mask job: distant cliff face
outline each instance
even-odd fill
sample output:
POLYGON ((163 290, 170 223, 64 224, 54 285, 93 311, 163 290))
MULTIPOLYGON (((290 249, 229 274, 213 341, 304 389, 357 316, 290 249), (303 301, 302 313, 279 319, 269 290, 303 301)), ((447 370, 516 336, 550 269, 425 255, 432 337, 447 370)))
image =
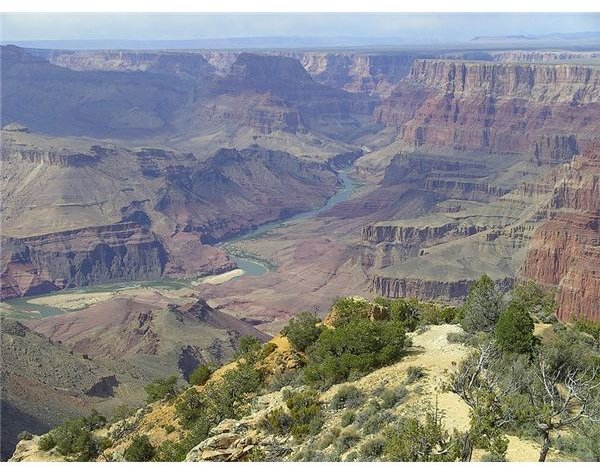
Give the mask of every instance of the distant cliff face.
POLYGON ((372 53, 350 52, 325 52, 310 51, 306 52, 289 52, 288 55, 297 58, 308 72, 317 82, 350 92, 357 93, 364 93, 386 97, 391 93, 395 85, 403 78, 408 75, 413 61, 418 55, 411 53, 372 53))
POLYGON ((596 141, 583 149, 583 154, 572 163, 561 170, 561 176, 557 179, 548 208, 548 219, 537 229, 529 252, 522 267, 523 276, 558 288, 559 317, 564 320, 579 317, 585 317, 600 321, 600 144, 596 141))
POLYGON ((85 286, 114 281, 147 280, 160 278, 167 260, 167 255, 158 238, 142 226, 132 223, 121 223, 107 226, 68 231, 20 239, 12 238, 4 238, 2 242, 2 256, 3 260, 1 297, 6 298, 53 291, 69 287, 85 286))
POLYGON ((3 237, 0 299, 110 282, 157 279, 164 276, 181 277, 220 273, 236 267, 223 252, 207 244, 298 212, 319 207, 336 191, 337 176, 326 164, 301 160, 285 152, 264 150, 256 145, 242 151, 224 149, 201 161, 192 154, 146 147, 132 150, 117 146, 93 146, 87 150, 74 148, 56 149, 46 137, 24 131, 3 131, 3 192, 11 193, 4 202, 2 213, 3 237))
POLYGON ((581 137, 588 137, 597 133, 600 125, 596 116, 600 110, 600 67, 572 64, 549 64, 474 62, 429 59, 414 61, 409 77, 398 85, 393 94, 374 111, 377 120, 400 130, 401 139, 409 147, 417 147, 421 150, 448 148, 459 150, 481 150, 499 153, 524 153, 531 151, 536 139, 545 136, 577 134, 581 137))
POLYGON ((115 50, 111 51, 78 52, 52 51, 48 57, 50 63, 76 71, 137 71, 170 74, 193 79, 203 79, 215 70, 200 53, 172 52, 146 52, 130 50, 115 50))

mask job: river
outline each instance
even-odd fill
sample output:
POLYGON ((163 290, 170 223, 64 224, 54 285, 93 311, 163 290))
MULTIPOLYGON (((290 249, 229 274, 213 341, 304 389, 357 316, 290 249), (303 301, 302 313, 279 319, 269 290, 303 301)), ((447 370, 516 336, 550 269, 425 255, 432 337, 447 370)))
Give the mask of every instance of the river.
MULTIPOLYGON (((232 246, 237 242, 255 238, 273 230, 290 224, 297 221, 312 218, 330 209, 336 205, 349 199, 357 187, 356 182, 345 172, 340 170, 337 174, 342 186, 336 192, 322 207, 312 210, 299 213, 285 219, 264 224, 254 230, 236 236, 226 241, 215 245, 229 252, 232 246)), ((228 255, 245 274, 254 276, 261 275, 272 269, 271 264, 257 258, 244 255, 237 255, 233 252, 228 255)))
MULTIPOLYGON (((122 290, 140 288, 179 289, 193 285, 198 279, 184 279, 164 278, 159 280, 116 283, 109 283, 93 286, 69 289, 42 295, 37 295, 11 299, 0 303, 1 314, 20 319, 37 319, 67 312, 64 308, 44 303, 33 303, 29 301, 52 296, 64 295, 65 299, 74 298, 87 294, 113 292, 122 290)), ((346 200, 351 196, 357 187, 357 184, 344 170, 336 173, 341 184, 340 188, 324 205, 319 208, 294 215, 285 219, 264 224, 254 230, 233 237, 227 241, 216 245, 226 250, 232 247, 236 242, 255 238, 268 232, 300 220, 312 218, 346 200)), ((244 273, 244 275, 259 276, 273 269, 272 265, 258 258, 245 256, 238 254, 230 254, 231 258, 244 273)), ((79 310, 73 307, 72 311, 79 310)))

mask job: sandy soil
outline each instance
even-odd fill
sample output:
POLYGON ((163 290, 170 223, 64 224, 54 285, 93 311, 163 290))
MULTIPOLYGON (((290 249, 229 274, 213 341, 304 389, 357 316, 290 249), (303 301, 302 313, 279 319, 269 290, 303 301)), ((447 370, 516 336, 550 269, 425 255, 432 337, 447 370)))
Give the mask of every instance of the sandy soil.
POLYGON ((90 293, 76 293, 60 294, 31 299, 26 302, 33 304, 45 305, 70 311, 82 309, 92 305, 109 299, 114 296, 114 292, 92 292, 90 293))
POLYGON ((210 284, 214 285, 224 283, 232 279, 240 276, 246 273, 241 269, 236 269, 216 275, 212 275, 191 283, 195 286, 201 284, 210 284))
MULTIPOLYGON (((412 334, 413 346, 406 357, 397 363, 377 370, 352 383, 365 392, 370 392, 376 387, 383 384, 388 387, 395 387, 405 382, 408 366, 421 366, 426 369, 426 375, 422 380, 410 386, 413 393, 408 400, 397 409, 397 414, 408 413, 416 408, 420 409, 429 406, 433 409, 437 405, 443 416, 443 423, 448 430, 467 431, 470 426, 470 409, 459 396, 444 390, 449 374, 464 357, 469 353, 470 349, 462 344, 448 342, 447 338, 449 334, 463 332, 459 325, 440 325, 431 327, 421 334, 412 334), (415 394, 416 384, 421 385, 415 394)), ((508 435, 509 441, 507 456, 508 461, 537 461, 540 447, 534 442, 508 435)), ((340 387, 336 386, 324 394, 324 399, 329 400, 340 387)), ((484 452, 475 450, 473 460, 479 459, 484 452)), ((550 460, 556 459, 556 453, 551 451, 549 455, 550 460)))

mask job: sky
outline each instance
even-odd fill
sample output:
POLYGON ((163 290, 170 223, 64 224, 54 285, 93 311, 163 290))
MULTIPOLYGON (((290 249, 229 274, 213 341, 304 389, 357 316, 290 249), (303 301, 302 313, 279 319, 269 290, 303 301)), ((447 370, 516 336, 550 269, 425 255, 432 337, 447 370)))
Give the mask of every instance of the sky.
POLYGON ((422 42, 428 39, 434 42, 442 40, 465 41, 477 36, 563 33, 600 31, 600 14, 564 13, 555 14, 543 13, 534 14, 446 13, 411 14, 407 13, 269 13, 168 13, 149 14, 145 13, 93 13, 89 14, 69 13, 38 13, 26 14, 6 13, 1 15, 1 42, 57 40, 173 40, 218 39, 236 37, 353 37, 370 38, 393 37, 422 42))

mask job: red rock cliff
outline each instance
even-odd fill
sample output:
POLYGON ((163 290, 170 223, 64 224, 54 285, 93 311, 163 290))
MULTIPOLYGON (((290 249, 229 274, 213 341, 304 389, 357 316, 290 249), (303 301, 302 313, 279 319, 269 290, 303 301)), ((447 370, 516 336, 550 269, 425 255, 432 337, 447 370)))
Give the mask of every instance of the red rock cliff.
POLYGON ((600 141, 596 141, 583 149, 582 155, 564 169, 564 176, 557 181, 549 208, 548 220, 537 229, 533 242, 522 269, 522 273, 526 277, 558 288, 559 316, 562 320, 569 320, 574 317, 583 316, 600 321, 600 141))
POLYGON ((401 140, 411 147, 420 146, 420 150, 430 149, 481 150, 500 153, 504 152, 521 153, 530 152, 537 139, 545 135, 570 134, 586 137, 599 133, 600 125, 597 115, 600 111, 600 67, 574 64, 550 64, 475 62, 452 60, 427 59, 414 61, 410 74, 375 111, 377 121, 399 128, 401 140))

